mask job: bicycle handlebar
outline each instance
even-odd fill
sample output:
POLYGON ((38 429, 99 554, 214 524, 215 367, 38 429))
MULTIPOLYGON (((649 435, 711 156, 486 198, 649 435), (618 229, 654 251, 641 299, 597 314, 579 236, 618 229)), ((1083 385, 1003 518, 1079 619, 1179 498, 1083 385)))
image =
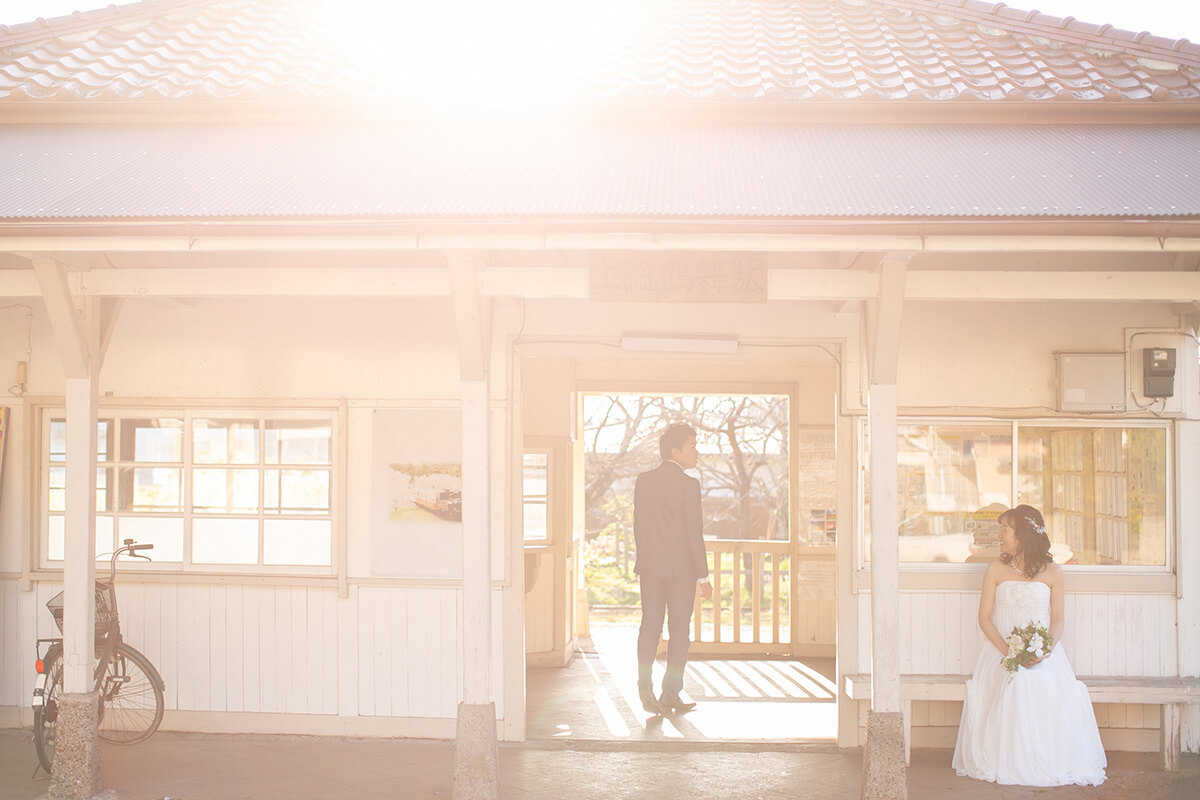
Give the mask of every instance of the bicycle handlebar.
POLYGON ((139 544, 135 543, 133 539, 125 539, 123 546, 117 549, 111 556, 110 569, 110 582, 115 582, 116 567, 117 561, 122 553, 127 552, 139 558, 149 560, 149 556, 141 556, 137 555, 137 551, 142 550, 151 550, 155 547, 153 543, 139 544))

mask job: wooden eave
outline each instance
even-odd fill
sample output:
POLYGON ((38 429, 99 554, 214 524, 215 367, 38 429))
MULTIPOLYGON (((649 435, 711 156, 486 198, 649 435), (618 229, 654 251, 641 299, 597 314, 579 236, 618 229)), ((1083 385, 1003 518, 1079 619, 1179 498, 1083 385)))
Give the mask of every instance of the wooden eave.
POLYGON ((328 123, 331 118, 344 122, 412 122, 458 120, 464 124, 525 119, 532 125, 548 120, 569 120, 595 124, 662 123, 695 124, 927 124, 931 123, 997 125, 1129 124, 1200 124, 1200 100, 1192 101, 1002 101, 953 100, 929 101, 856 100, 850 101, 712 101, 606 100, 546 106, 492 107, 480 108, 434 107, 397 101, 333 98, 275 101, 42 101, 0 100, 0 125, 82 124, 229 124, 269 122, 328 123))

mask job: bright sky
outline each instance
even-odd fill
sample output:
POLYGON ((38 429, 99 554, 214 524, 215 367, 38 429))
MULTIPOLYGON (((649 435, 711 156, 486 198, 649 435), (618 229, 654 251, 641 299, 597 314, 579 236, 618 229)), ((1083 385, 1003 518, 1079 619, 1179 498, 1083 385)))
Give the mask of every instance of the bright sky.
MULTIPOLYGON (((1188 38, 1194 42, 1200 42, 1200 3, 1189 0, 1013 0, 1007 4, 1014 8, 1035 9, 1058 17, 1073 16, 1084 21, 1098 23, 1110 23, 1117 27, 1134 31, 1147 30, 1156 35, 1172 38, 1188 38)), ((68 14, 74 10, 102 8, 109 4, 103 0, 0 0, 0 24, 14 24, 30 21, 40 16, 48 18, 68 14)), ((382 7, 393 6, 397 0, 377 0, 382 7)), ((512 6, 519 5, 521 0, 511 0, 505 5, 512 6)), ((604 0, 587 0, 602 4, 604 0)), ((571 0, 560 0, 567 4, 571 0)), ((420 0, 422 5, 428 0, 420 0)))

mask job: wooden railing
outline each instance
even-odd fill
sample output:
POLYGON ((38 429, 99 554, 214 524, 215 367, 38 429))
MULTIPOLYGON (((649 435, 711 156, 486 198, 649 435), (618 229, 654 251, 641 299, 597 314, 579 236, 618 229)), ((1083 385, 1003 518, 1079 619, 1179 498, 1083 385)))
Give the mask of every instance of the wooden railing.
POLYGON ((791 639, 790 607, 792 571, 791 543, 778 541, 736 540, 709 540, 705 542, 709 555, 709 565, 713 596, 711 602, 697 599, 693 617, 693 649, 702 652, 779 652, 791 639))

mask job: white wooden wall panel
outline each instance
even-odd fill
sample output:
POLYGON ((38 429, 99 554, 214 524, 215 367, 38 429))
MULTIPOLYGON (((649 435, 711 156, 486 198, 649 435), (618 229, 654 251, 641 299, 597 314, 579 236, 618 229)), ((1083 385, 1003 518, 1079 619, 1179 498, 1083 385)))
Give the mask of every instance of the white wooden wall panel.
MULTIPOLYGON (((337 715, 339 711, 341 615, 335 588, 297 586, 135 583, 127 580, 119 585, 122 625, 127 641, 148 656, 164 676, 167 710, 258 712, 337 715)), ((347 663, 356 665, 357 703, 362 715, 454 718, 461 684, 460 593, 454 589, 360 587, 357 613, 344 620, 356 629, 349 638, 361 648, 347 663)), ((58 635, 44 603, 62 587, 43 581, 23 602, 15 580, 0 581, 0 613, 5 622, 0 635, 0 705, 26 706, 31 685, 35 638, 58 635)))
POLYGON ((14 580, 2 580, 0 584, 0 618, 3 622, 0 632, 0 705, 21 706, 28 704, 35 658, 33 636, 26 635, 32 632, 32 625, 23 619, 23 611, 18 582, 14 580))
POLYGON ((455 717, 459 698, 461 646, 458 635, 459 593, 451 589, 393 589, 378 587, 361 587, 358 594, 358 630, 361 659, 359 663, 359 713, 364 715, 430 717, 455 717))
MULTIPOLYGON (((339 601, 335 588, 253 584, 139 583, 127 578, 118 585, 122 624, 127 641, 146 654, 159 669, 166 684, 167 710, 410 717, 454 719, 461 694, 461 592, 453 588, 357 587, 352 598, 339 601), (341 691, 349 692, 351 710, 338 708, 341 691), (358 651, 343 659, 339 647, 354 642, 358 651), (353 604, 354 614, 342 614, 340 605, 353 604), (353 676, 339 675, 343 667, 352 670, 353 676)), ((62 588, 58 583, 38 582, 35 592, 22 595, 15 580, 0 581, 0 647, 0 705, 21 707, 29 703, 35 638, 58 636, 44 603, 62 588)), ((497 692, 502 684, 501 631, 497 629, 493 684, 497 692)), ((494 613, 499 619, 501 594, 494 594, 494 613)))
POLYGON ((543 653, 555 649, 554 623, 555 613, 555 563, 554 554, 550 551, 539 551, 534 555, 535 571, 535 579, 526 597, 525 632, 526 640, 525 649, 527 653, 543 653))
MULTIPOLYGON (((793 611, 797 616, 796 622, 797 630, 797 643, 811 645, 832 645, 836 643, 836 599, 799 599, 792 604, 793 611)), ((786 625, 781 628, 781 636, 787 635, 786 625)))
MULTIPOLYGON (((1177 674, 1176 603, 1172 595, 1094 594, 1067 594, 1065 605, 1066 622, 1062 641, 1076 674, 1167 676, 1177 674)), ((967 592, 901 592, 900 667, 902 673, 925 674, 966 674, 972 670, 984 637, 977 627, 978 594, 967 592)), ((870 672, 870 594, 865 592, 858 594, 858 672, 870 672)))

